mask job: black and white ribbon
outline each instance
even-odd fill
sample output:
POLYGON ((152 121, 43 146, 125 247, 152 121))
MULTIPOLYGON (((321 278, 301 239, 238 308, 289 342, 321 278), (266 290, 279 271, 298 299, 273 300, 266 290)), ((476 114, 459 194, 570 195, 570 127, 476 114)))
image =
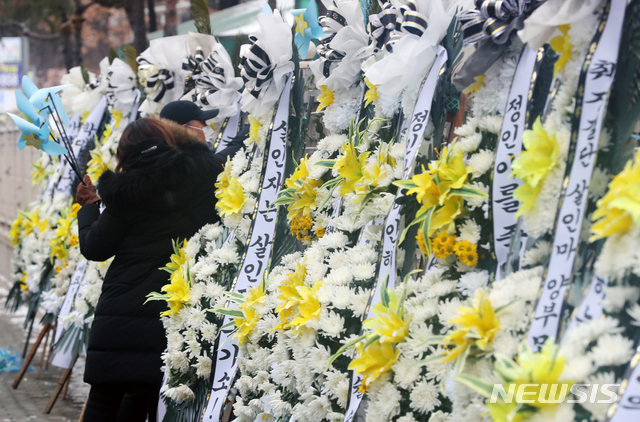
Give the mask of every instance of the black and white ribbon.
POLYGON ((167 91, 175 88, 174 73, 167 69, 160 69, 158 68, 143 57, 138 57, 137 60, 140 68, 157 68, 154 72, 150 73, 146 78, 146 88, 149 93, 149 99, 154 102, 161 102, 167 91))
POLYGON ((544 1, 541 0, 476 0, 476 9, 463 11, 457 15, 462 24, 465 46, 476 44, 486 39, 498 40, 507 30, 513 20, 525 14, 529 13, 536 7, 544 1))
POLYGON ((190 55, 184 59, 182 65, 182 69, 186 72, 187 76, 185 77, 184 88, 184 92, 185 94, 190 91, 196 87, 196 80, 198 79, 201 72, 201 64, 205 61, 204 54, 202 47, 198 46, 196 49, 196 53, 192 56, 190 55))
POLYGON ((566 292, 572 281, 574 265, 580 241, 580 234, 586 210, 589 186, 593 171, 609 93, 614 77, 625 12, 626 0, 610 0, 605 9, 603 16, 604 27, 599 25, 583 65, 576 96, 575 114, 573 119, 570 154, 555 223, 553 245, 542 288, 535 309, 527 337, 528 342, 533 351, 537 351, 542 347, 547 339, 556 340, 562 316, 566 292))
POLYGON ((415 0, 409 0, 408 3, 397 9, 389 1, 379 0, 382 10, 379 14, 369 16, 369 32, 372 36, 374 40, 374 53, 384 49, 389 52, 393 52, 393 46, 403 33, 417 35, 419 38, 427 28, 427 20, 426 16, 417 10, 417 4, 415 0))
POLYGON ((193 96, 193 100, 200 103, 205 106, 211 105, 207 97, 218 91, 220 86, 224 86, 226 83, 226 77, 224 67, 217 61, 214 53, 212 52, 205 60, 200 63, 200 73, 195 81, 196 91, 193 96))
POLYGON ((241 75, 246 87, 255 98, 258 99, 263 88, 265 88, 272 79, 275 67, 275 63, 271 59, 268 53, 258 44, 259 40, 254 35, 249 36, 250 46, 248 50, 242 58, 240 63, 241 75))
POLYGON ((317 53, 322 64, 322 71, 324 76, 328 78, 330 76, 333 64, 337 64, 345 57, 345 53, 331 48, 330 44, 341 29, 347 26, 347 22, 343 15, 333 8, 328 8, 327 14, 318 18, 319 25, 322 27, 324 33, 332 34, 319 40, 319 44, 317 48, 317 53))

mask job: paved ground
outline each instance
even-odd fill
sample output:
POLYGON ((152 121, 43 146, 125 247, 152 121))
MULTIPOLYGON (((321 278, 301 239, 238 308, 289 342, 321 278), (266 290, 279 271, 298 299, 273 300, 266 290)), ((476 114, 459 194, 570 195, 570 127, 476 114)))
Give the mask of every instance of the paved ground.
MULTIPOLYGON (((75 366, 66 401, 60 397, 49 415, 44 415, 44 409, 58 381, 62 370, 51 365, 47 371, 42 371, 41 377, 36 380, 36 372, 28 372, 23 379, 17 390, 12 389, 12 385, 17 373, 0 373, 0 422, 49 421, 61 422, 65 421, 74 422, 78 421, 88 390, 88 386, 82 382, 82 372, 84 368, 84 360, 78 360, 75 366)), ((0 348, 7 349, 21 353, 26 339, 27 331, 22 329, 26 308, 21 308, 16 314, 11 314, 4 309, 5 298, 8 291, 8 281, 0 276, 0 348)), ((42 328, 36 322, 31 338, 32 343, 42 328)), ((41 354, 39 352, 31 365, 36 368, 40 361, 41 354)))

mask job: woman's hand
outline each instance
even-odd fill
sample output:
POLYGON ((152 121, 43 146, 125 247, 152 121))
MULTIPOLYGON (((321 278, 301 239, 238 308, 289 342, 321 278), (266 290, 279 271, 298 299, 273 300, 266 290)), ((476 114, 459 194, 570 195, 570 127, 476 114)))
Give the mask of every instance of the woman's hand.
POLYGON ((77 188, 76 201, 82 206, 86 204, 94 203, 100 200, 96 193, 96 189, 94 185, 93 185, 89 176, 85 174, 84 179, 84 184, 80 183, 77 188))

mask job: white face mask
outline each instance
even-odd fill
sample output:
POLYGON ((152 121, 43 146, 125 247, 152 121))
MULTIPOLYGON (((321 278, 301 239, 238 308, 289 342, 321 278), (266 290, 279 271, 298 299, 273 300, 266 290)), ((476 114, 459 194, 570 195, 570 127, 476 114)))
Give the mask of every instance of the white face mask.
POLYGON ((186 125, 189 127, 198 130, 202 131, 204 134, 206 143, 207 142, 211 142, 215 141, 215 132, 213 128, 211 126, 207 125, 205 127, 201 128, 190 125, 186 125))

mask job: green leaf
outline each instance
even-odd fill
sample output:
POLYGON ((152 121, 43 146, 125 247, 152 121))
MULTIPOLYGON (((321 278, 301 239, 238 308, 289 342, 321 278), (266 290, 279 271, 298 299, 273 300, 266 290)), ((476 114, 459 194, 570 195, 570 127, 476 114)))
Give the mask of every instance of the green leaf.
POLYGON ((446 355, 442 354, 435 354, 416 362, 409 367, 412 368, 418 366, 424 366, 430 363, 439 361, 440 360, 444 359, 446 355))
POLYGON ((491 397, 493 391, 494 385, 483 380, 468 374, 459 374, 451 378, 454 380, 468 387, 482 395, 489 398, 491 397))
POLYGON ((337 160, 335 159, 327 159, 323 160, 320 160, 315 163, 316 166, 332 169, 335 164, 337 160))
POLYGON ((401 188, 409 190, 410 189, 417 188, 418 186, 413 180, 409 179, 405 180, 402 180, 394 181, 393 184, 401 188))
POLYGON ((243 312, 242 311, 237 309, 223 308, 211 308, 213 309, 208 309, 208 312, 210 312, 228 316, 236 318, 243 318, 244 316, 243 312))
POLYGON ((471 347, 466 347, 462 353, 456 360, 454 368, 454 371, 458 374, 462 373, 463 370, 466 362, 466 360, 470 352, 471 347))
POLYGON ((364 335, 362 335, 358 337, 342 346, 334 355, 332 355, 327 364, 324 370, 324 372, 328 371, 329 368, 335 360, 345 352, 345 351, 354 346, 361 341, 367 337, 364 335))
POLYGON ((133 71, 136 76, 138 73, 138 66, 136 58, 137 56, 137 50, 133 46, 129 44, 125 44, 123 48, 123 61, 129 65, 133 71))
POLYGON ((198 33, 210 35, 212 34, 210 16, 209 9, 206 0, 191 0, 191 17, 198 33))
POLYGON ((489 196, 488 194, 482 191, 477 189, 470 186, 465 185, 458 189, 450 189, 450 195, 455 196, 467 197, 471 197, 488 198, 489 196))
POLYGON ((245 297, 243 294, 236 292, 231 292, 230 291, 222 293, 227 296, 232 300, 237 303, 244 303, 245 301, 245 297))

